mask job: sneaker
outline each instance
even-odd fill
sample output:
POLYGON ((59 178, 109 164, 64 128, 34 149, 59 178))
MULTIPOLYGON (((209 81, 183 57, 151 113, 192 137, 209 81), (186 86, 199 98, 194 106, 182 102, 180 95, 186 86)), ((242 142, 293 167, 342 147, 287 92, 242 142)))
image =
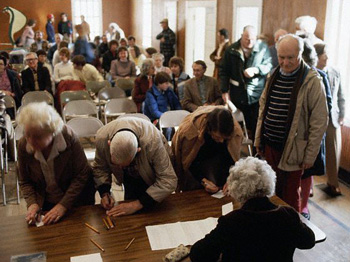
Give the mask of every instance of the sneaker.
POLYGON ((310 220, 311 216, 310 217, 310 212, 308 213, 302 212, 301 215, 303 216, 308 220, 310 220))

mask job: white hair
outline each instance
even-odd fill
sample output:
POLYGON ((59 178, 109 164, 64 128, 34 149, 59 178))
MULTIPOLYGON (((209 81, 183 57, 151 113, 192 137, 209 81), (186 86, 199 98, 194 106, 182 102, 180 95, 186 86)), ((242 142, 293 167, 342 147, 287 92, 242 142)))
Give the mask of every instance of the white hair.
POLYGON ((27 126, 35 127, 36 128, 40 128, 55 135, 56 135, 62 131, 64 124, 62 119, 55 109, 51 106, 44 102, 36 103, 31 103, 23 107, 17 118, 18 125, 22 126, 24 128, 27 126))
POLYGON ((276 177, 275 173, 267 162, 253 157, 247 157, 236 162, 234 166, 230 170, 230 174, 227 180, 228 190, 229 194, 236 200, 243 203, 252 198, 259 197, 272 196, 274 193, 276 177))
POLYGON ((54 35, 59 37, 62 42, 63 39, 63 35, 59 33, 57 33, 54 35))
POLYGON ((154 60, 152 58, 148 58, 144 60, 142 64, 141 69, 140 68, 141 74, 142 76, 146 76, 148 75, 151 68, 152 67, 154 67, 154 60))
POLYGON ((115 164, 119 165, 132 160, 135 156, 137 152, 138 148, 138 142, 136 136, 132 132, 128 131, 120 131, 115 134, 110 144, 110 153, 114 163, 115 164))
POLYGON ((314 34, 314 33, 316 29, 317 24, 317 20, 315 17, 307 16, 301 16, 297 18, 296 17, 295 24, 297 24, 299 26, 300 30, 301 30, 309 34, 314 34))
POLYGON ((302 38, 294 34, 287 34, 280 37, 277 43, 277 47, 276 48, 278 49, 279 44, 284 41, 289 41, 294 39, 296 41, 298 50, 299 50, 299 55, 300 57, 304 50, 304 42, 302 38))
POLYGON ((164 60, 164 55, 160 53, 155 53, 153 54, 152 55, 152 59, 154 59, 154 60, 158 57, 160 57, 163 62, 164 60))
POLYGON ((25 55, 25 59, 27 59, 28 56, 32 55, 36 58, 38 58, 36 53, 34 52, 29 52, 25 55))

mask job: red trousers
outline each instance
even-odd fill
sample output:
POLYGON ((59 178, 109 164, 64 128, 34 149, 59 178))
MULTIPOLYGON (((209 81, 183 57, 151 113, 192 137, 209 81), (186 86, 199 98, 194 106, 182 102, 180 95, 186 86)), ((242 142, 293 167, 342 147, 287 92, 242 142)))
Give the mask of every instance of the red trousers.
POLYGON ((278 168, 279 163, 282 155, 282 152, 277 151, 270 147, 271 146, 265 145, 265 158, 268 163, 276 173, 277 180, 276 183, 276 187, 275 191, 277 196, 294 208, 298 212, 300 212, 300 194, 299 190, 301 182, 302 170, 294 171, 284 171, 278 168))

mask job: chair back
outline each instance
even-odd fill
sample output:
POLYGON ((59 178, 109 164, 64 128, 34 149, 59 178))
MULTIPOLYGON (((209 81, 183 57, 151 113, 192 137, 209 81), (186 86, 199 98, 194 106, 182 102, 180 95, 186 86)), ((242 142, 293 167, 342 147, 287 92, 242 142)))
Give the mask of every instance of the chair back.
POLYGON ((20 73, 24 70, 25 66, 24 64, 11 64, 13 70, 14 70, 19 73, 20 73))
POLYGON ((125 91, 127 91, 128 89, 128 91, 133 89, 134 85, 135 78, 131 78, 127 79, 120 78, 118 79, 117 79, 115 83, 116 85, 116 87, 118 87, 125 91))
POLYGON ((91 100, 91 98, 87 90, 78 90, 76 91, 65 91, 60 94, 60 96, 61 110, 64 106, 64 105, 71 101, 78 100, 91 100))
POLYGON ((102 89, 98 92, 98 100, 100 101, 104 100, 107 101, 114 98, 125 98, 126 96, 125 91, 122 89, 118 87, 108 88, 110 87, 106 87, 102 89))
POLYGON ((145 115, 141 113, 134 113, 130 114, 125 114, 118 117, 118 119, 124 118, 127 117, 131 117, 140 118, 151 122, 151 120, 145 115))
POLYGON ((189 112, 185 110, 172 110, 170 111, 164 112, 161 116, 159 120, 159 125, 160 129, 164 128, 173 127, 178 127, 182 121, 190 112, 189 112))
POLYGON ((64 106, 62 114, 64 122, 66 122, 66 120, 67 116, 72 117, 86 117, 92 115, 96 115, 96 118, 98 118, 98 110, 96 106, 92 101, 86 100, 75 100, 69 102, 64 106))
POLYGON ((50 105, 54 105, 54 99, 52 95, 49 92, 45 91, 32 91, 25 93, 22 98, 21 104, 24 106, 30 103, 37 102, 45 102, 50 105))
POLYGON ((119 98, 115 99, 112 99, 106 103, 104 111, 105 115, 105 124, 107 124, 107 118, 110 116, 118 116, 125 113, 137 113, 137 108, 136 104, 132 100, 125 98, 119 98))
POLYGON ((9 95, 5 95, 3 98, 5 102, 6 109, 13 108, 14 110, 14 117, 16 117, 16 110, 17 110, 15 101, 13 97, 9 95))
POLYGON ((71 127, 75 133, 79 138, 84 137, 91 137, 95 136, 97 132, 103 125, 103 123, 98 119, 94 117, 87 117, 85 118, 73 118, 67 122, 67 125, 71 127))
POLYGON ((110 87, 110 82, 106 80, 102 81, 90 81, 86 83, 86 90, 93 93, 98 94, 101 89, 108 87, 110 87))

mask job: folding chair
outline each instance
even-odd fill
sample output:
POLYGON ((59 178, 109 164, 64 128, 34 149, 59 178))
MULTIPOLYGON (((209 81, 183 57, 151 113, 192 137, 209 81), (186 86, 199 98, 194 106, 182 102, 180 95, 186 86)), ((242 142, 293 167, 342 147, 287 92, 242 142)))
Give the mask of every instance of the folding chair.
POLYGON ((64 107, 62 112, 62 116, 65 123, 66 122, 66 118, 69 117, 73 118, 74 117, 86 117, 92 115, 96 115, 96 118, 98 118, 98 110, 93 102, 88 100, 75 100, 67 103, 64 107))
POLYGON ((86 83, 86 90, 93 93, 98 94, 100 90, 107 87, 111 87, 110 84, 110 82, 106 80, 102 81, 90 81, 86 83))
POLYGON ((126 98, 118 98, 116 99, 112 99, 106 103, 104 111, 105 117, 105 124, 107 124, 107 118, 110 117, 117 117, 120 115, 127 113, 137 113, 137 107, 134 101, 130 100, 126 98))
POLYGON ((5 95, 4 98, 6 109, 10 109, 12 108, 14 113, 13 117, 15 118, 10 120, 12 120, 12 124, 15 125, 16 121, 15 122, 16 116, 16 112, 17 110, 15 101, 13 97, 8 95, 5 95))
POLYGON ((235 112, 233 112, 234 119, 235 118, 240 124, 241 122, 244 137, 243 140, 242 145, 246 145, 248 147, 249 155, 252 156, 252 147, 253 143, 251 139, 249 139, 248 134, 244 117, 243 112, 238 109, 237 108, 235 112))
POLYGON ((126 96, 125 91, 118 87, 112 87, 114 88, 106 87, 102 89, 101 89, 98 94, 98 101, 99 111, 102 118, 102 114, 104 106, 110 99, 117 98, 125 98, 126 96))
POLYGON ((132 78, 126 79, 120 78, 115 81, 115 85, 125 91, 128 97, 129 96, 131 95, 131 91, 134 87, 134 83, 135 79, 134 77, 132 78))
POLYGON ((0 163, 1 173, 2 189, 3 203, 4 207, 7 203, 6 192, 5 176, 5 173, 8 173, 8 162, 7 143, 7 132, 6 127, 1 125, 0 128, 0 147, 1 145, 0 154, 0 163))
POLYGON ((134 113, 132 114, 125 114, 118 117, 118 119, 128 117, 132 117, 139 118, 149 121, 151 121, 147 116, 141 113, 134 113))
POLYGON ((161 128, 166 128, 170 127, 177 128, 185 117, 189 114, 191 113, 185 110, 172 110, 170 111, 164 112, 161 116, 159 120, 159 127, 161 131, 163 129, 161 128))
POLYGON ((22 103, 21 101, 22 106, 24 106, 30 103, 35 102, 45 102, 50 105, 54 105, 54 99, 52 95, 49 92, 45 91, 32 91, 25 93, 22 98, 22 103))
POLYGON ((91 100, 91 98, 87 90, 78 90, 76 91, 64 91, 60 94, 61 112, 63 109, 64 105, 71 101, 78 100, 91 100))

